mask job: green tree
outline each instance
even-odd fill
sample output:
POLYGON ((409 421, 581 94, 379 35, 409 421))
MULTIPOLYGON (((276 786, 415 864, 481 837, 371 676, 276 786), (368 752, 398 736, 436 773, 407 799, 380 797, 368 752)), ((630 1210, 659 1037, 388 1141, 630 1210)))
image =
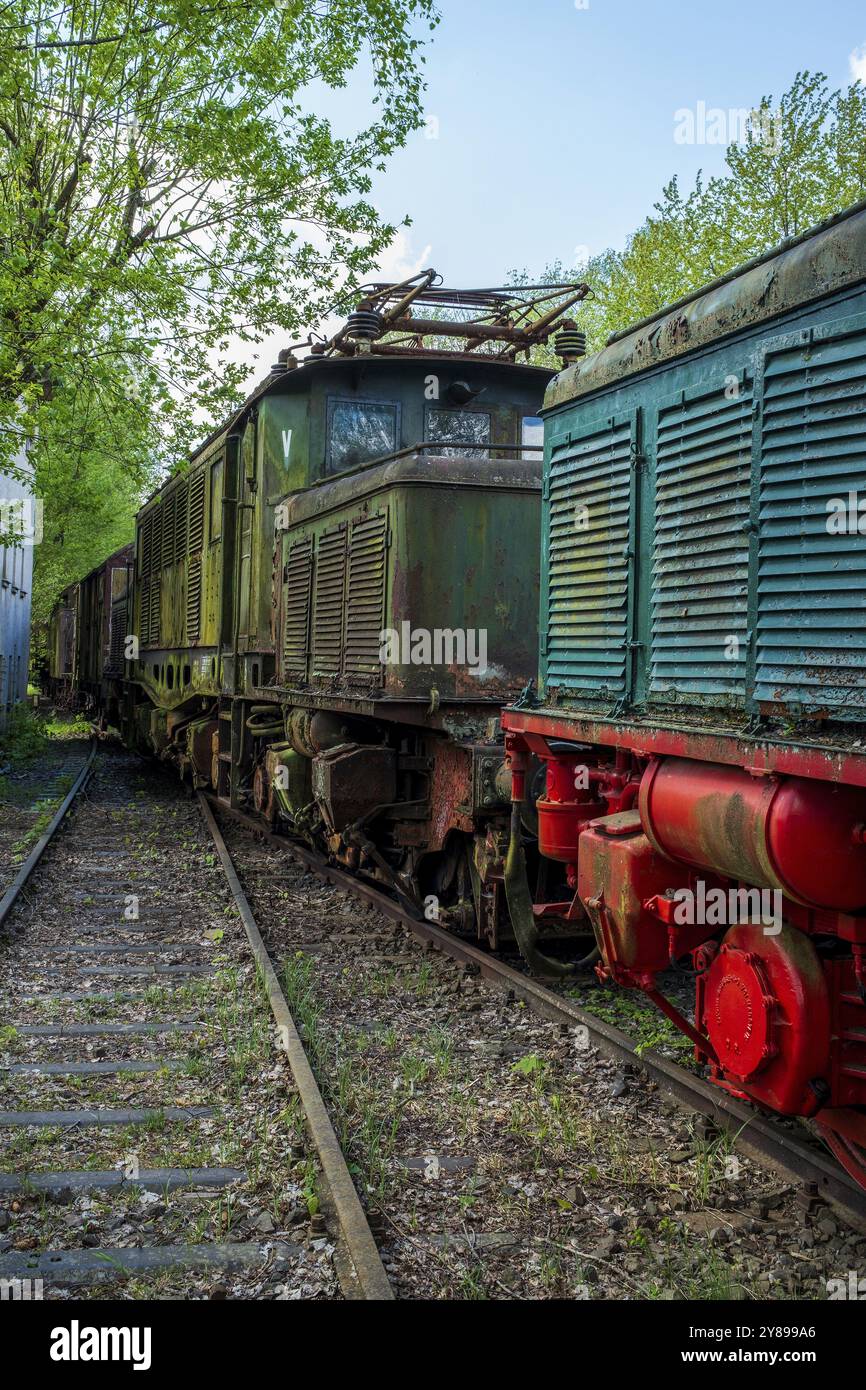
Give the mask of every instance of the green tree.
MULTIPOLYGON (((594 291, 579 315, 592 351, 601 348, 610 333, 619 331, 768 250, 866 196, 866 88, 857 82, 846 91, 829 91, 825 75, 801 72, 778 101, 766 95, 757 106, 742 139, 726 149, 727 173, 705 182, 700 174, 686 196, 673 177, 644 223, 628 239, 623 251, 609 249, 592 259, 581 272, 594 291)), ((546 268, 543 279, 568 279, 568 269, 559 264, 546 268)))
POLYGON ((107 371, 98 378, 91 372, 81 382, 73 371, 57 380, 52 399, 36 412, 40 493, 47 502, 44 506, 42 543, 37 547, 33 597, 33 658, 36 662, 43 651, 46 626, 56 595, 72 580, 80 577, 132 537, 134 516, 143 494, 156 484, 163 460, 152 452, 151 415, 155 402, 128 381, 107 371))
POLYGON ((396 230, 381 219, 369 199, 372 176, 422 119, 423 35, 438 19, 429 0, 10 0, 0 7, 0 467, 8 461, 22 429, 35 440, 31 456, 51 540, 37 554, 38 575, 71 577, 84 552, 72 554, 69 536, 88 534, 103 554, 118 537, 94 499, 112 498, 127 527, 137 494, 167 455, 179 460, 204 427, 234 407, 247 366, 230 360, 230 343, 255 343, 278 328, 293 336, 320 316, 335 295, 367 275, 396 230), (321 113, 331 92, 351 80, 369 97, 369 113, 358 130, 338 133, 321 113))

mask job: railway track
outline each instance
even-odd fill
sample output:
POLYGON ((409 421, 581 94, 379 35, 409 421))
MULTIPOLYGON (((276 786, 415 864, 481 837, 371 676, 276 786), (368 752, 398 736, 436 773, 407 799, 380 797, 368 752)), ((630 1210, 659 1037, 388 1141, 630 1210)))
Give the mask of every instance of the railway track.
POLYGON ((862 1264, 866 1245, 829 1215, 826 1200, 857 1224, 863 1200, 828 1156, 732 1102, 663 1057, 636 1053, 623 1034, 527 976, 410 914, 377 891, 219 804, 199 808, 159 771, 107 744, 86 770, 23 870, 4 915, 9 941, 0 955, 3 1175, 0 1179, 0 1279, 42 1280, 44 1296, 207 1297, 751 1297, 822 1298, 828 1280, 862 1264))
POLYGON ((0 920, 8 937, 0 954, 0 1139, 4 1155, 0 1177, 0 1276, 17 1296, 68 1297, 85 1290, 93 1297, 389 1298, 392 1292, 283 998, 213 820, 156 770, 109 744, 95 751, 0 903, 0 920))
POLYGON ((866 1194, 802 1126, 762 1115, 756 1109, 730 1097, 695 1074, 652 1049, 642 1049, 621 1030, 574 1003, 559 989, 548 987, 502 959, 492 956, 410 911, 373 886, 336 867, 325 864, 310 850, 268 833, 250 816, 220 807, 239 824, 275 846, 286 849, 305 868, 327 882, 365 901, 420 940, 476 971, 501 990, 521 1000, 541 1016, 564 1025, 585 1030, 593 1046, 617 1061, 638 1065, 648 1078, 685 1107, 705 1117, 714 1127, 731 1135, 739 1149, 801 1185, 808 1196, 828 1202, 855 1227, 866 1232, 866 1194))
POLYGON ((757 1116, 661 1055, 642 1053, 621 1032, 526 975, 409 913, 373 888, 219 804, 227 844, 272 956, 284 972, 293 1009, 305 1025, 305 1043, 379 1235, 383 1258, 399 1296, 485 1296, 630 1297, 823 1297, 840 1263, 853 1269, 864 1254, 862 1193, 809 1136, 757 1116), (287 847, 298 866, 294 880, 280 877, 287 847))

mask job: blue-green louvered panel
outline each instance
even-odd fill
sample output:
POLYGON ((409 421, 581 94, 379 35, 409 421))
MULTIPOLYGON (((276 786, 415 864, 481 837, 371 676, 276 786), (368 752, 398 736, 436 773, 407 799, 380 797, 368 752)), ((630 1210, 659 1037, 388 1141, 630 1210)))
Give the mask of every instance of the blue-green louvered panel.
POLYGON ((827 712, 835 718, 862 721, 866 707, 866 537, 857 532, 835 535, 827 524, 834 499, 866 498, 866 336, 862 333, 768 355, 766 359, 762 434, 758 590, 758 641, 755 696, 760 701, 807 713, 827 712))
POLYGON ((666 703, 701 696, 725 706, 741 704, 745 695, 748 616, 748 532, 752 425, 750 388, 738 382, 736 398, 728 399, 721 391, 680 402, 658 413, 653 568, 650 697, 666 703))
POLYGON ((590 699, 618 698, 626 694, 629 582, 629 540, 632 461, 632 421, 606 421, 594 429, 552 443, 549 470, 549 535, 545 680, 548 687, 582 691, 590 699))

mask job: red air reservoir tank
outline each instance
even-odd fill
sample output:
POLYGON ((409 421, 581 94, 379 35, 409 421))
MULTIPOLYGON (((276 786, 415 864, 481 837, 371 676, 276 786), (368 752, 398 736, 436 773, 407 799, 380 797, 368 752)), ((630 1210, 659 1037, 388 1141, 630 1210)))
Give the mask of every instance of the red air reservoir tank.
POLYGON ((657 850, 670 858, 758 887, 778 889, 787 897, 811 907, 854 913, 866 907, 866 844, 864 840, 866 793, 860 788, 796 777, 754 776, 744 769, 679 758, 654 759, 642 778, 639 799, 642 828, 657 850))

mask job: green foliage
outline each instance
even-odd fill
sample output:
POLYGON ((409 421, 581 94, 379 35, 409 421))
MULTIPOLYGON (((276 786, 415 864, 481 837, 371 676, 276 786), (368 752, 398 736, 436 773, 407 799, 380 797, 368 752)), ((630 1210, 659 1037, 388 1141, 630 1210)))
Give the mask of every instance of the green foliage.
MULTIPOLYGON (((761 100, 741 142, 731 144, 726 153, 727 174, 705 181, 699 173, 693 189, 684 195, 675 176, 666 186, 652 212, 620 251, 606 249, 579 271, 594 291, 579 313, 592 352, 601 348, 610 334, 621 330, 779 244, 866 196, 866 88, 857 82, 846 91, 829 91, 825 75, 801 72, 777 102, 768 95, 761 100)), ((557 263, 547 267, 542 280, 553 282, 573 277, 574 270, 557 263)), ((549 347, 537 358, 555 367, 559 365, 549 347)), ((525 272, 513 276, 515 283, 527 282, 531 277, 525 272)))
POLYGON ((91 735, 91 726, 83 717, 48 719, 37 713, 27 705, 21 704, 12 709, 0 734, 0 765, 7 763, 13 767, 18 767, 47 752, 52 742, 86 738, 91 735))
POLYGON ((147 404, 125 397, 116 369, 104 366, 97 375, 88 371, 80 382, 76 371, 58 382, 51 400, 40 403, 33 412, 39 440, 31 455, 36 467, 36 491, 43 500, 43 541, 34 551, 33 622, 33 662, 44 654, 46 623, 57 595, 71 580, 82 576, 113 551, 133 538, 134 516, 143 496, 156 484, 162 457, 150 439, 151 425, 147 404))
POLYGON ((4 727, 0 732, 0 763, 9 763, 14 766, 25 763, 45 751, 47 744, 45 721, 39 718, 28 705, 15 706, 8 716, 4 727))
POLYGON ((133 510, 161 472, 237 403, 248 363, 231 360, 231 343, 254 344, 278 328, 293 336, 320 317, 338 293, 364 278, 395 233, 368 201, 372 175, 422 120, 422 42, 418 32, 437 23, 432 0, 233 0, 197 5, 184 0, 9 0, 0 29, 0 467, 8 463, 22 434, 31 440, 37 494, 44 499, 46 537, 37 554, 36 618, 43 619, 58 589, 130 537, 133 510), (337 134, 320 111, 356 70, 369 93, 369 119, 355 133, 337 134))
POLYGON ((528 1076, 538 1076, 543 1074, 546 1065, 542 1059, 536 1054, 527 1054, 512 1065, 512 1070, 521 1074, 528 1076))

